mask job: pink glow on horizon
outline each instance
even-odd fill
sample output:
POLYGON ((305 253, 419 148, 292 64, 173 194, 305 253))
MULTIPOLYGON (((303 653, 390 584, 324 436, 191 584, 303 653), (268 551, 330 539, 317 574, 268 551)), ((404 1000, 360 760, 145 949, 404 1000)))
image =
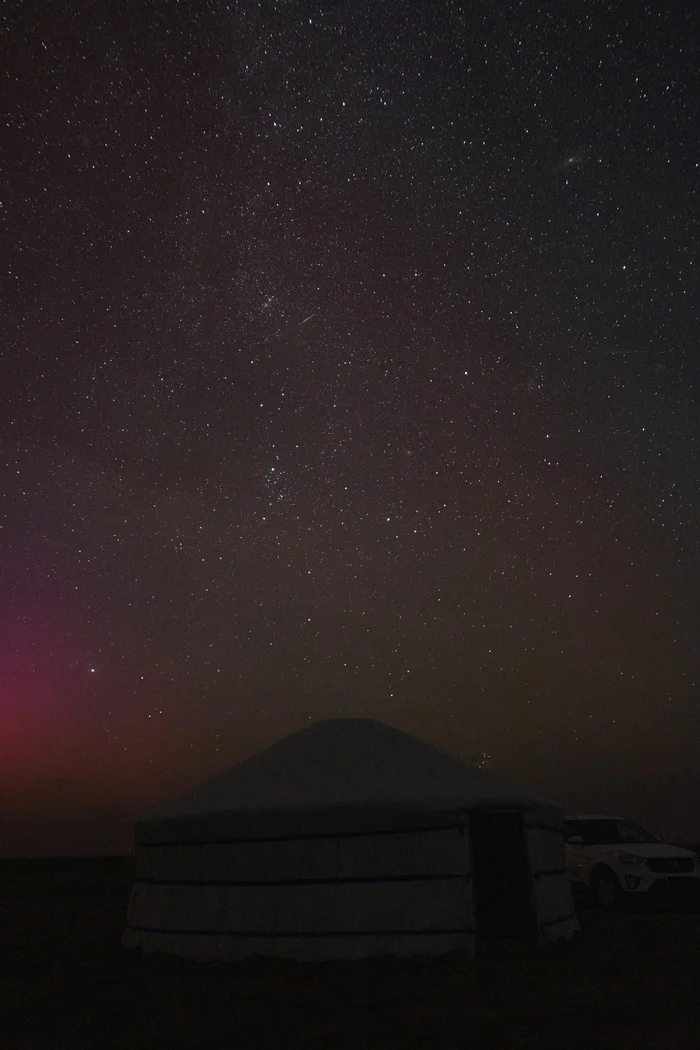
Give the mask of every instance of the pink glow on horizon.
POLYGON ((60 766, 62 753, 67 744, 77 723, 81 700, 76 680, 76 664, 70 630, 49 619, 40 626, 25 619, 3 627, 0 639, 0 762, 4 779, 10 774, 25 778, 49 773, 60 766))

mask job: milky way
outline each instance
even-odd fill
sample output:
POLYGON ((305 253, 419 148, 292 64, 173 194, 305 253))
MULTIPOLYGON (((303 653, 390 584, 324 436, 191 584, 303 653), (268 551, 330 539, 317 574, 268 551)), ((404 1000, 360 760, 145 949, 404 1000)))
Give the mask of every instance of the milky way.
POLYGON ((115 806, 158 796, 236 760, 317 718, 351 714, 379 718, 565 798, 621 781, 658 800, 658 782, 691 775, 700 757, 697 645, 698 152, 691 14, 641 5, 625 15, 600 5, 488 3, 7 3, 3 9, 5 119, 0 130, 3 198, 0 604, 0 690, 9 731, 0 745, 8 785, 32 780, 43 805, 66 794, 115 806))

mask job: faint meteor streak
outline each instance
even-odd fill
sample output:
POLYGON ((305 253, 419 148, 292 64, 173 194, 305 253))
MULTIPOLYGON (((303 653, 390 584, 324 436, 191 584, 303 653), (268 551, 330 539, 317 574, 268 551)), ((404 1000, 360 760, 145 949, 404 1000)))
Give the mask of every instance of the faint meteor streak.
POLYGON ((317 314, 313 313, 307 317, 300 323, 299 327, 302 327, 316 315, 317 314))

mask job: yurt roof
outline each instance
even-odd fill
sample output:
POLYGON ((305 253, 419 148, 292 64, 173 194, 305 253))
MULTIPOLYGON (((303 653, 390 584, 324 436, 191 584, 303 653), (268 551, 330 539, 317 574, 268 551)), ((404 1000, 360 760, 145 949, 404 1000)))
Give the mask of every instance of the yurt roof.
POLYGON ((264 811, 312 810, 345 807, 369 808, 378 807, 424 810, 496 807, 524 809, 535 807, 559 808, 557 804, 525 790, 442 749, 378 721, 366 719, 338 718, 320 721, 285 738, 182 795, 148 817, 149 821, 187 816, 264 811))

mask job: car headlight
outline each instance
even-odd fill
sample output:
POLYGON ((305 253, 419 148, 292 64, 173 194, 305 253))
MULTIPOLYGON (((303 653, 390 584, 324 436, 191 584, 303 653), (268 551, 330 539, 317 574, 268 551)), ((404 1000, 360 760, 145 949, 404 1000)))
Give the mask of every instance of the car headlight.
POLYGON ((622 852, 613 854, 620 863, 627 865, 640 865, 646 863, 646 858, 640 856, 622 852))

